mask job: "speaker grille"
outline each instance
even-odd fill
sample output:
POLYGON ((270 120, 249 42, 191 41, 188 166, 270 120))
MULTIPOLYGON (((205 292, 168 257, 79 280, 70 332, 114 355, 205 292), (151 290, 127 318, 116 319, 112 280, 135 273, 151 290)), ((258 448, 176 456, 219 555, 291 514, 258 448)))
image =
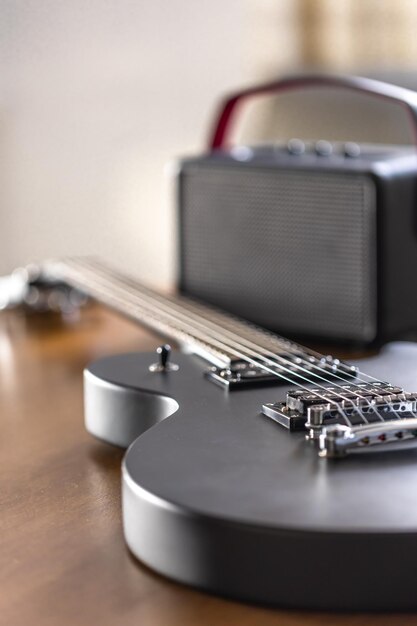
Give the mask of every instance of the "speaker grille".
POLYGON ((315 171, 247 168, 239 165, 227 168, 201 162, 184 165, 181 178, 181 287, 185 292, 268 328, 284 333, 352 340, 370 340, 376 335, 376 192, 374 183, 368 176, 361 174, 315 171))

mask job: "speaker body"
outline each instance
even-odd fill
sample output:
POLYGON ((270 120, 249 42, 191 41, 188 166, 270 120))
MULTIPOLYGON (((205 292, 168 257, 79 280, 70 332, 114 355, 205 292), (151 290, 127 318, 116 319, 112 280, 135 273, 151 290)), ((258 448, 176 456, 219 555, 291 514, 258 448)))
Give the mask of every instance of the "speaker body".
POLYGON ((416 189, 417 157, 413 148, 393 146, 362 146, 358 157, 347 156, 344 145, 334 145, 331 154, 323 157, 311 147, 301 154, 292 154, 285 146, 237 147, 229 151, 215 150, 204 156, 182 161, 178 179, 178 198, 180 253, 179 288, 183 293, 205 301, 279 333, 297 339, 366 345, 379 344, 392 339, 417 335, 417 268, 416 189))

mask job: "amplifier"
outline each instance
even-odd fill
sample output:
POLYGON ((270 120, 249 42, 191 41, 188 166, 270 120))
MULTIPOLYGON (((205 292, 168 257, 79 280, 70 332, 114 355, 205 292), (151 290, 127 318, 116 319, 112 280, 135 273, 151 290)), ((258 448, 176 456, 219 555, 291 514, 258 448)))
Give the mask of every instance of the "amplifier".
POLYGON ((250 97, 283 90, 326 86, 352 89, 402 104, 409 113, 417 137, 417 93, 378 81, 356 77, 307 76, 291 78, 243 91, 228 98, 222 106, 216 123, 210 150, 206 155, 181 161, 178 180, 179 200, 180 259, 179 288, 184 293, 220 307, 274 331, 295 338, 366 345, 377 344, 396 338, 409 338, 417 333, 417 259, 416 192, 417 156, 413 146, 362 145, 321 141, 314 144, 292 139, 287 145, 228 147, 227 137, 238 106, 250 97))

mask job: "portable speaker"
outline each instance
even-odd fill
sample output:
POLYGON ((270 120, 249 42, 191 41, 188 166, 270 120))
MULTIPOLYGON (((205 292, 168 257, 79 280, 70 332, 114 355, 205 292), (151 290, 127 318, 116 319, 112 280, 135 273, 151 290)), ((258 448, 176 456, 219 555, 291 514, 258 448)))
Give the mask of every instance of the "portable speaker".
POLYGON ((216 124, 210 151, 201 157, 183 160, 179 172, 180 290, 277 332, 296 338, 359 344, 379 344, 395 338, 415 336, 417 329, 417 289, 416 187, 417 159, 414 147, 346 144, 330 144, 322 140, 313 145, 294 139, 285 146, 238 147, 226 148, 226 137, 238 105, 251 96, 313 86, 349 88, 400 103, 407 108, 417 137, 417 93, 378 81, 356 77, 309 76, 292 78, 240 92, 225 100, 216 124))

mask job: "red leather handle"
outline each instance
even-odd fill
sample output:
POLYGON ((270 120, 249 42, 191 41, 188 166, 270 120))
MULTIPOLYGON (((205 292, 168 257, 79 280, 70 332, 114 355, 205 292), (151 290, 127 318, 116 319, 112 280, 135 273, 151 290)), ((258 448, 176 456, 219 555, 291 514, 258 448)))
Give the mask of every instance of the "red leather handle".
POLYGON ((414 141, 417 147, 417 92, 377 80, 354 76, 309 75, 305 76, 290 77, 280 80, 255 86, 231 95, 224 100, 217 116, 210 144, 211 150, 225 148, 228 142, 228 136, 238 107, 245 101, 253 97, 312 87, 333 87, 347 89, 383 99, 402 105, 407 111, 410 116, 413 130, 414 141))

